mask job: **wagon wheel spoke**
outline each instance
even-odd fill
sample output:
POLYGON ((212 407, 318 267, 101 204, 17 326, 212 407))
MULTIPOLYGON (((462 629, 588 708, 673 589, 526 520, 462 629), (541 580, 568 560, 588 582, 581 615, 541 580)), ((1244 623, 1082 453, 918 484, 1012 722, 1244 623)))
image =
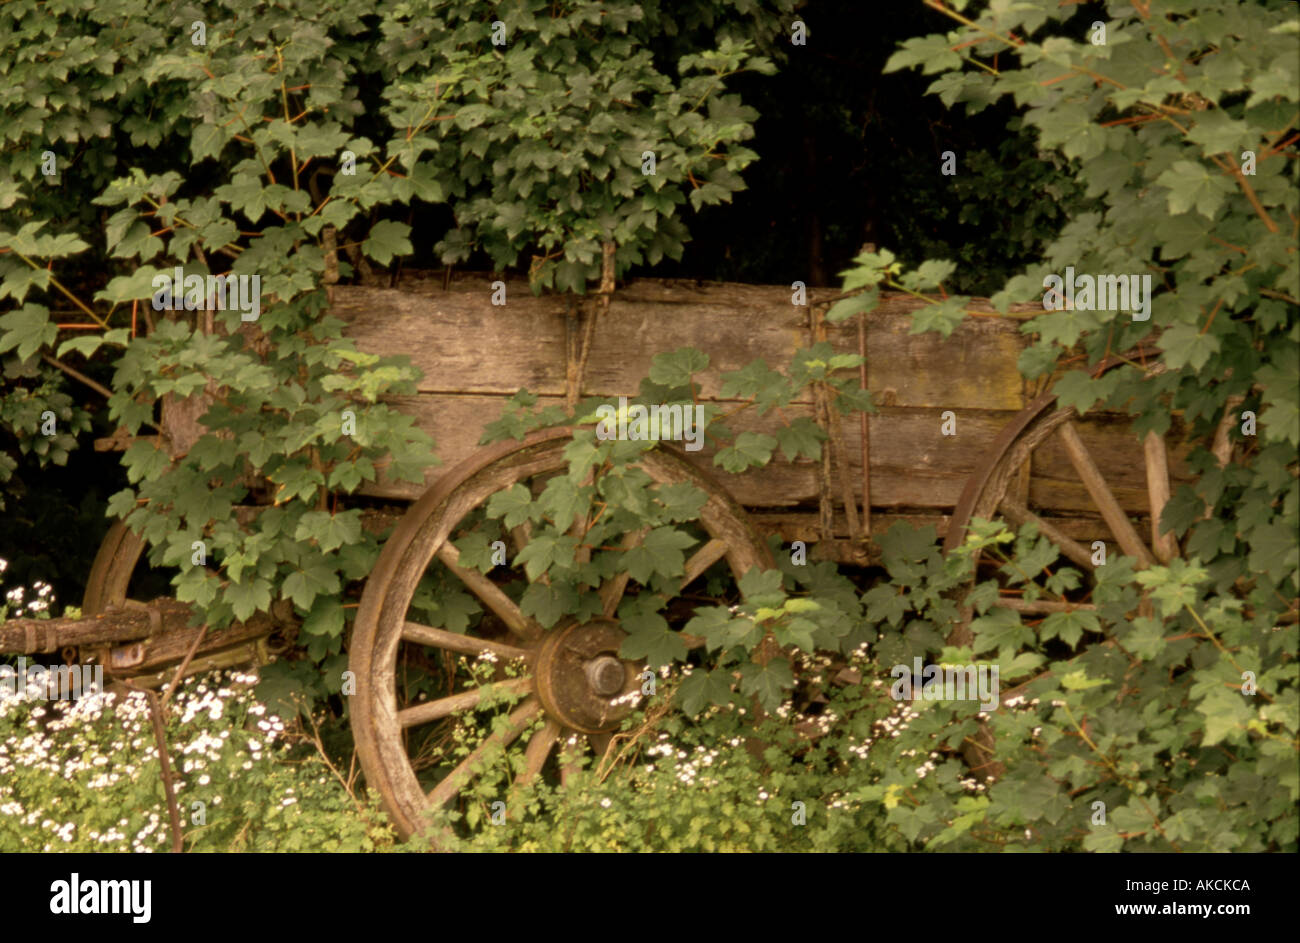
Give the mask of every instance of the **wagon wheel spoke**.
POLYGON ((534 642, 542 636, 544 630, 536 621, 524 615, 515 602, 494 583, 478 571, 461 567, 459 563, 459 551, 449 542, 445 541, 437 552, 437 558, 455 575, 493 612, 497 615, 512 633, 527 642, 534 642))
POLYGON ((546 722, 530 739, 525 751, 524 768, 516 779, 516 784, 522 786, 528 784, 539 774, 558 739, 563 729, 554 719, 547 718, 546 722))
MULTIPOLYGON (((711 566, 726 555, 728 547, 726 540, 712 539, 692 555, 685 565, 683 577, 678 588, 683 589, 711 566)), ((624 593, 630 577, 627 571, 622 571, 600 589, 604 613, 608 618, 613 616, 624 593)), ((645 529, 626 536, 623 543, 623 550, 631 549, 640 543, 646 533, 645 529)))
POLYGON ((577 546, 575 550, 575 562, 580 565, 590 562, 592 548, 585 543, 585 538, 591 524, 591 516, 585 513, 577 516, 575 520, 568 530, 569 535, 573 536, 577 542, 577 546))
POLYGON ((485 697, 495 698, 508 694, 521 694, 529 692, 532 686, 531 676, 489 684, 457 694, 444 697, 398 711, 397 718, 403 729, 416 726, 476 708, 485 697))
POLYGON ((1065 422, 1059 427, 1058 432, 1069 459, 1124 553, 1138 560, 1141 567, 1152 566, 1155 561, 1115 497, 1081 439, 1073 422, 1065 422))
MULTIPOLYGON (((684 575, 679 585, 679 590, 683 590, 711 566, 726 555, 728 548, 727 541, 715 538, 709 541, 693 555, 685 564, 684 575)), ((708 642, 704 637, 693 635, 683 632, 679 636, 688 649, 702 648, 708 642)))
POLYGON ((407 620, 403 626, 401 636, 402 640, 413 643, 442 649, 472 656, 487 651, 509 660, 529 658, 531 654, 528 650, 511 645, 494 641, 451 632, 407 620))
MULTIPOLYGON (((590 513, 590 502, 588 502, 586 510, 576 516, 567 533, 576 539, 578 545, 575 551, 575 561, 580 565, 590 562, 592 547, 585 545, 585 537, 592 524, 593 519, 590 513)), ((590 469, 579 484, 579 489, 591 486, 595 480, 595 471, 590 469)))
POLYGON ((541 703, 534 697, 529 697, 510 714, 504 727, 487 737, 446 776, 427 796, 429 804, 437 809, 454 797, 470 776, 474 767, 478 765, 490 750, 496 748, 503 749, 509 746, 541 711, 541 703))
POLYGON ((524 550, 531 540, 532 532, 532 526, 530 521, 526 521, 514 527, 510 528, 510 534, 513 545, 515 549, 516 555, 524 550))
MULTIPOLYGON (((602 603, 602 612, 607 617, 613 617, 625 592, 630 576, 627 570, 622 570, 600 587, 599 593, 602 603)), ((630 550, 639 545, 648 531, 645 528, 625 534, 620 546, 625 551, 630 550)))
POLYGON ((596 734, 588 734, 587 740, 595 756, 596 762, 599 762, 605 755, 612 740, 612 733, 608 732, 596 734))
POLYGON ((710 540, 702 547, 692 555, 685 565, 684 575, 680 585, 682 590, 715 563, 726 555, 729 546, 725 540, 715 538, 710 540))
POLYGON ((1034 514, 1016 498, 1009 495, 1003 497, 999 507, 1007 519, 1018 528, 1029 521, 1035 523, 1041 534, 1055 544, 1066 557, 1085 568, 1085 572, 1092 568, 1091 555, 1085 547, 1061 531, 1056 526, 1034 514))

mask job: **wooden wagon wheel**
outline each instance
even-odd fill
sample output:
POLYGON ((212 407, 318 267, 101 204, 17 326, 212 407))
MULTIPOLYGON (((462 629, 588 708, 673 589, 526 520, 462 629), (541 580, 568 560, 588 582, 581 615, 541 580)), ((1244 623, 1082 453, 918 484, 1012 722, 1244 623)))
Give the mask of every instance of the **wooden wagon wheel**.
MULTIPOLYGON (((1093 551, 1029 509, 1028 505, 1008 491, 1036 450, 1055 434, 1100 516, 1124 555, 1135 558, 1138 569, 1168 561, 1179 554, 1179 546, 1172 534, 1159 532, 1159 518, 1170 495, 1167 448, 1164 439, 1149 432, 1142 443, 1151 516, 1151 543, 1145 542, 1114 494, 1074 425, 1079 413, 1072 407, 1053 409, 1057 396, 1050 390, 1034 400, 1003 429, 968 480, 955 510, 945 538, 944 553, 951 552, 963 543, 973 518, 991 519, 999 514, 1016 527, 1031 521, 1037 524, 1040 533, 1055 545, 1062 555, 1080 568, 1086 580, 1094 572, 1093 551)), ((1002 768, 992 758, 993 737, 987 725, 981 724, 980 733, 962 750, 972 768, 996 779, 1002 768)), ((1003 603, 1039 615, 1075 608, 1068 602, 1007 603, 1003 603)), ((948 645, 965 646, 973 641, 969 611, 948 636, 948 645)), ((1099 364, 1092 373, 1095 377, 1131 359, 1112 357, 1099 364)), ((1164 371, 1161 364, 1148 369, 1147 377, 1164 371)))
POLYGON ((81 607, 83 615, 88 616, 102 613, 111 607, 121 608, 125 603, 130 582, 145 547, 144 539, 132 531, 121 519, 114 521, 100 545, 91 567, 81 607))
MULTIPOLYGON (((1149 432, 1142 442, 1151 516, 1151 540, 1148 546, 1122 508, 1073 424, 1078 415, 1073 407, 1051 410, 1058 396, 1051 390, 1034 400, 1003 429, 965 485, 945 536, 944 553, 949 553, 964 542, 972 518, 990 518, 1000 513, 1016 526, 1032 520, 1061 553, 1089 573, 1093 568, 1091 551, 1031 511, 1023 502, 1007 493, 1010 485, 1035 451, 1055 433, 1096 508, 1123 553, 1136 559, 1139 568, 1170 560, 1180 552, 1173 535, 1159 532, 1159 517, 1170 496, 1167 448, 1163 439, 1149 432)), ((1095 377, 1132 359, 1112 356, 1093 369, 1095 377)), ((1163 365, 1158 364, 1147 370, 1147 377, 1163 372, 1163 365)), ((968 638, 952 644, 966 644, 968 638)))
MULTIPOLYGON (((425 812, 448 803, 481 774, 483 766, 532 728, 524 753, 506 773, 518 784, 538 776, 559 743, 598 748, 632 709, 627 695, 640 689, 640 665, 617 656, 624 634, 614 617, 630 577, 623 571, 598 588, 603 613, 582 622, 566 618, 547 630, 525 615, 500 586, 475 569, 462 568, 450 538, 458 525, 495 493, 518 482, 559 472, 569 466, 563 453, 573 430, 563 428, 536 433, 522 443, 502 443, 477 453, 447 473, 407 512, 387 542, 365 587, 352 638, 349 663, 358 683, 351 710, 354 735, 368 783, 375 787, 403 838, 423 828, 425 812), (488 653, 523 666, 523 675, 478 688, 468 686, 426 703, 399 703, 399 655, 404 645, 442 650, 448 658, 488 653), (455 633, 411 620, 409 612, 418 585, 436 558, 509 630, 506 639, 455 633), (507 717, 502 709, 495 729, 431 786, 421 782, 404 734, 428 722, 478 723, 474 714, 491 705, 488 690, 516 700, 507 717)), ((737 580, 752 567, 772 568, 771 555, 742 510, 720 485, 662 445, 643 454, 633 463, 659 484, 691 483, 708 495, 698 519, 709 537, 686 561, 683 588, 724 557, 737 580)), ((556 760, 562 768, 573 762, 572 752, 556 760)), ((442 771, 456 760, 452 756, 434 765, 442 771)))

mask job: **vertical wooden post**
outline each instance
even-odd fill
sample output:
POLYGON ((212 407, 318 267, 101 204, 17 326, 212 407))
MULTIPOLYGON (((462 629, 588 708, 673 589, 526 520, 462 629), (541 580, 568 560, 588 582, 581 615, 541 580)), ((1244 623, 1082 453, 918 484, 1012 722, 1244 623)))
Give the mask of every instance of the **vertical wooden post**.
MULTIPOLYGON (((861 447, 861 490, 862 512, 862 537, 869 537, 871 532, 870 516, 871 512, 870 485, 870 435, 868 414, 864 411, 860 415, 861 447)), ((864 392, 868 390, 867 341, 866 333, 865 312, 858 312, 858 338, 859 354, 862 359, 859 372, 861 388, 864 392)))
POLYGON ((1143 440, 1145 465, 1151 520, 1151 544, 1156 557, 1163 563, 1167 563, 1179 554, 1179 546, 1172 533, 1162 533, 1160 529, 1160 518, 1171 494, 1168 469, 1168 461, 1164 438, 1149 430, 1143 440))

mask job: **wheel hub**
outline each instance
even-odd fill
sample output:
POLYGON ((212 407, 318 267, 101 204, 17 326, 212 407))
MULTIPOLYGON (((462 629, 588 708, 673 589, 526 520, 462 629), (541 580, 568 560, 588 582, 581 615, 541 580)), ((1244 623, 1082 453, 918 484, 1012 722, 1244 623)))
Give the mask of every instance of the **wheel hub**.
POLYGON ((574 623, 549 632, 539 649, 536 667, 537 692, 546 711, 562 724, 586 733, 600 733, 614 729, 632 710, 631 698, 624 698, 636 690, 639 664, 619 658, 617 651, 627 636, 613 619, 598 618, 585 623, 574 623))

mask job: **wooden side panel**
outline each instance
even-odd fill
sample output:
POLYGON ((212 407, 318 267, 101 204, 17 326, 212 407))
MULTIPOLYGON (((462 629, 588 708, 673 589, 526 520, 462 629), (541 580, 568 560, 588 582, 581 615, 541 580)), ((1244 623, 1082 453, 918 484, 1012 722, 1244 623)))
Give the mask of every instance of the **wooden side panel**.
MULTIPOLYGON (((563 401, 566 301, 558 296, 534 297, 523 280, 507 280, 507 305, 493 306, 490 276, 462 276, 444 290, 440 278, 404 275, 401 289, 338 286, 333 313, 348 322, 346 332, 364 351, 407 354, 425 374, 418 396, 392 399, 434 437, 443 465, 429 471, 426 483, 475 452, 485 424, 499 416, 506 398, 524 387, 541 396, 543 405, 563 401)), ((1015 363, 1024 341, 1013 318, 969 318, 948 338, 911 334, 911 313, 923 303, 911 296, 886 295, 868 319, 868 387, 892 404, 870 418, 872 506, 934 514, 954 507, 966 479, 1003 425, 1023 406, 1026 394, 1015 363), (949 408, 957 415, 957 436, 942 436, 940 413, 949 408)), ((710 367, 701 378, 703 400, 722 401, 719 376, 761 358, 783 369, 796 349, 808 344, 807 307, 794 307, 786 287, 643 279, 618 291, 595 334, 584 392, 601 395, 634 394, 656 353, 692 345, 710 354, 710 367)), ((1125 417, 1104 415, 1079 423, 1080 431, 1124 509, 1136 517, 1149 512, 1142 453, 1125 417)), ((792 464, 779 454, 769 467, 733 477, 712 464, 714 447, 687 456, 722 479, 743 505, 787 511, 817 503, 816 467, 808 460, 792 464)), ((1092 516, 1096 510, 1055 437, 1034 454, 1027 498, 1032 508, 1092 516)), ((855 416, 842 422, 854 488, 860 479, 860 428, 855 416)), ((836 352, 858 352, 856 321, 828 328, 836 352)), ((415 498, 423 487, 380 481, 366 493, 392 498, 415 498)), ((731 422, 734 429, 772 432, 781 421, 745 412, 731 422)), ((1170 470, 1174 484, 1188 477, 1180 452, 1171 449, 1170 470)), ((811 403, 799 402, 785 416, 812 415, 811 403)), ((812 289, 809 303, 835 296, 833 289, 812 289)), ((837 475, 835 501, 842 501, 837 475)))

